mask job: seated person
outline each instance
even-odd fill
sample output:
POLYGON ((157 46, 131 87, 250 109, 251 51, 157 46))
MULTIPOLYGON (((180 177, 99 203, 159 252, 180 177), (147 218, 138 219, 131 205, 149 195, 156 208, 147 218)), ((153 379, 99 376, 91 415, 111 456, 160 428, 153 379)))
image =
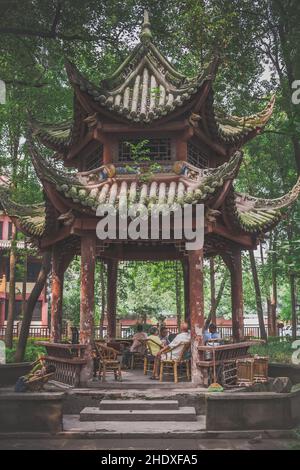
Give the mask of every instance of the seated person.
POLYGON ((220 338, 218 331, 217 333, 217 328, 215 324, 214 323, 210 323, 209 328, 205 331, 203 336, 204 344, 207 345, 219 345, 219 342, 213 341, 210 342, 210 340, 215 340, 220 338))
POLYGON ((160 339, 163 345, 163 346, 167 346, 169 343, 168 333, 168 329, 167 328, 163 326, 160 330, 160 339))
POLYGON ((148 342, 148 346, 152 356, 156 356, 163 346, 163 344, 159 336, 159 331, 157 327, 151 327, 150 331, 150 335, 147 338, 148 342))
POLYGON ((168 340, 169 344, 174 340, 177 335, 176 333, 170 333, 168 337, 168 340))
POLYGON ((125 350, 123 356, 123 366, 127 367, 128 368, 130 367, 131 359, 133 353, 137 353, 144 354, 145 350, 145 346, 144 342, 147 338, 147 334, 143 331, 143 325, 138 323, 136 332, 133 336, 133 342, 129 350, 125 350))
POLYGON ((183 349, 184 345, 183 343, 189 343, 191 340, 191 336, 189 330, 188 323, 182 323, 180 329, 180 333, 176 335, 172 342, 159 351, 156 357, 155 365, 154 370, 154 377, 158 380, 158 374, 159 362, 162 355, 164 359, 170 359, 175 360, 179 359, 183 349))

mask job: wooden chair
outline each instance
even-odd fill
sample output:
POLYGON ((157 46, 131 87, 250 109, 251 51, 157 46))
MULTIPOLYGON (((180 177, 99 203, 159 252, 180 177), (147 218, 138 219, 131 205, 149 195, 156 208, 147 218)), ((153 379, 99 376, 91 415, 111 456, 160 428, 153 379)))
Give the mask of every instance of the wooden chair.
POLYGON ((190 350, 191 342, 183 342, 165 352, 171 357, 169 358, 165 358, 161 357, 160 366, 160 382, 162 382, 164 374, 165 373, 174 377, 174 382, 177 383, 179 378, 186 378, 189 382, 190 378, 190 359, 186 359, 186 355, 190 350), (178 358, 172 358, 172 352, 179 347, 182 347, 180 354, 178 358), (184 375, 179 375, 178 371, 182 368, 186 369, 184 375), (164 372, 166 368, 167 372, 164 372))
POLYGON ((135 352, 133 352, 131 356, 130 368, 132 369, 139 368, 143 368, 144 363, 145 353, 135 352))
POLYGON ((106 372, 114 372, 115 381, 116 380, 122 381, 121 364, 117 358, 118 354, 118 351, 101 343, 95 343, 95 348, 97 353, 99 364, 99 379, 102 373, 102 382, 106 381, 106 372))
MULTIPOLYGON (((144 360, 144 376, 145 374, 146 376, 149 371, 153 374, 155 361, 155 355, 153 355, 153 345, 157 343, 150 339, 146 339, 144 343, 145 343, 146 353, 145 351, 144 360)), ((160 345, 160 349, 164 348, 160 345)))

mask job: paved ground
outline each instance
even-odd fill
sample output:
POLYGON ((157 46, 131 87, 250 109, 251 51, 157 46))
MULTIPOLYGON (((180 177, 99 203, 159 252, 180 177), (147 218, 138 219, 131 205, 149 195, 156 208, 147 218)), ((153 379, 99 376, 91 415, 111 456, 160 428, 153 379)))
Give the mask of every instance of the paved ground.
MULTIPOLYGON (((296 443, 292 440, 262 439, 255 443, 251 440, 239 439, 178 439, 137 439, 123 439, 119 440, 113 439, 62 439, 38 439, 40 440, 26 439, 0 440, 0 449, 3 450, 67 450, 131 450, 195 450, 292 450, 296 443)), ((300 448, 299 441, 298 442, 298 448, 300 448)))

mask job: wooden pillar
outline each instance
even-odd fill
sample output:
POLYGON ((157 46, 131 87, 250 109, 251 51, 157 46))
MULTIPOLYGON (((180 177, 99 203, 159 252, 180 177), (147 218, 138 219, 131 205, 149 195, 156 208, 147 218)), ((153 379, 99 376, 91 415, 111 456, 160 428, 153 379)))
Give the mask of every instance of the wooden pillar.
POLYGON ((244 316, 243 293, 242 266, 241 255, 241 249, 236 249, 229 255, 225 255, 223 258, 229 269, 231 276, 231 293, 232 315, 232 327, 233 337, 234 341, 238 342, 244 340, 244 316))
POLYGON ((83 344, 87 346, 84 354, 84 358, 87 362, 81 371, 80 384, 87 384, 88 380, 92 378, 93 372, 92 350, 94 327, 94 284, 95 270, 96 248, 96 238, 95 234, 87 234, 81 237, 81 291, 80 314, 80 344, 83 344))
POLYGON ((118 265, 118 261, 113 259, 108 261, 107 266, 107 277, 108 275, 107 284, 107 324, 108 322, 107 332, 108 338, 112 339, 116 337, 116 318, 117 296, 117 283, 118 265))
POLYGON ((185 316, 185 320, 189 325, 190 323, 190 311, 189 290, 189 262, 187 258, 185 258, 182 262, 183 271, 184 289, 184 298, 185 316))
POLYGON ((203 343, 204 315, 204 305, 203 282, 203 250, 196 250, 194 251, 189 251, 188 255, 189 261, 189 278, 190 282, 189 287, 190 313, 191 335, 191 370, 192 382, 196 385, 204 385, 206 381, 204 376, 204 372, 197 366, 198 359, 199 360, 198 345, 203 343))
POLYGON ((215 266, 214 259, 212 256, 210 259, 210 287, 211 301, 211 305, 210 309, 211 313, 211 323, 217 324, 216 323, 216 299, 215 280, 215 266))
POLYGON ((51 320, 50 341, 56 343, 61 341, 62 329, 62 315, 63 293, 64 274, 61 251, 58 246, 53 246, 52 253, 52 292, 51 315, 51 320))

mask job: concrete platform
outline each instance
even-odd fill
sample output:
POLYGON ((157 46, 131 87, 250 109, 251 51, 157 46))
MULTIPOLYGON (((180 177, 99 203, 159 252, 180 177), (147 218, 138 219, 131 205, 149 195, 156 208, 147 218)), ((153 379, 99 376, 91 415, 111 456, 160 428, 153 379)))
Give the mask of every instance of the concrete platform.
POLYGON ((108 409, 103 410, 95 407, 85 407, 80 414, 80 421, 110 421, 121 422, 126 421, 131 423, 134 421, 148 422, 183 421, 196 421, 196 413, 194 407, 182 407, 176 410, 170 409, 154 409, 143 410, 139 409, 107 410, 108 409))
POLYGON ((189 421, 187 426, 186 421, 181 422, 175 421, 131 421, 129 424, 128 421, 80 421, 79 416, 77 415, 68 415, 64 417, 63 428, 65 434, 83 436, 84 434, 97 433, 103 437, 110 436, 115 436, 121 438, 138 437, 145 436, 143 437, 152 436, 163 437, 177 435, 197 435, 201 431, 205 431, 206 421, 204 416, 195 416, 195 421, 189 421))
POLYGON ((113 409, 118 410, 155 410, 159 409, 170 410, 178 410, 178 400, 145 400, 141 399, 121 400, 113 400, 105 399, 100 402, 100 407, 99 405, 100 410, 109 410, 113 409))
POLYGON ((139 369, 135 369, 133 370, 122 370, 122 381, 115 381, 113 373, 108 374, 105 383, 97 377, 90 381, 88 385, 90 388, 105 389, 136 389, 140 390, 151 389, 159 389, 182 388, 189 389, 187 388, 192 388, 195 386, 191 382, 185 381, 181 381, 175 385, 174 381, 168 381, 160 382, 157 380, 151 380, 151 374, 144 375, 143 370, 139 369))

